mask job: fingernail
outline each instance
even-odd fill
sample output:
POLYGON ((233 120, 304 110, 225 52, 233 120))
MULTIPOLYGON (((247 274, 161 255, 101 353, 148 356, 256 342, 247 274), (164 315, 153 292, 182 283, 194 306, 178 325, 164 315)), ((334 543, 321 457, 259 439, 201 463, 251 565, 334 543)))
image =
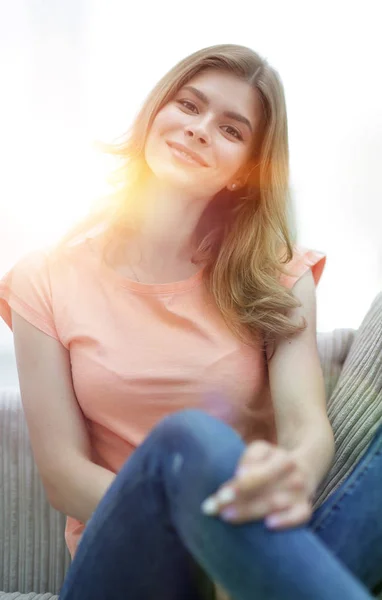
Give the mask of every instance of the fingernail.
POLYGON ((225 503, 229 503, 233 501, 236 497, 236 493, 235 490, 231 487, 224 487, 217 493, 216 497, 219 502, 225 503))
POLYGON ((266 526, 271 528, 273 527, 277 527, 281 522, 281 520, 276 516, 270 516, 265 519, 265 522, 266 526))
POLYGON ((229 507, 221 512, 220 515, 223 519, 225 519, 229 520, 237 517, 237 509, 233 507, 229 507))
POLYGON ((202 512, 207 515, 212 515, 217 513, 218 509, 218 504, 217 500, 213 497, 209 497, 202 503, 201 508, 202 512))
POLYGON ((246 467, 241 467, 237 470, 236 475, 237 477, 242 478, 240 477, 245 477, 247 474, 249 469, 246 467))

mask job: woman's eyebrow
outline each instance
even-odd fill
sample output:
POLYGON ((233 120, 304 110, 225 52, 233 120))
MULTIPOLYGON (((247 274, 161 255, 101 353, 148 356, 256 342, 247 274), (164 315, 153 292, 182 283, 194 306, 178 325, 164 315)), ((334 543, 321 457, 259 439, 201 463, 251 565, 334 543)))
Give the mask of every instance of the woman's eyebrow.
MULTIPOLYGON (((253 134, 253 129, 251 124, 249 120, 244 116, 234 111, 224 111, 223 114, 229 118, 241 122, 247 126, 253 134)), ((192 86, 185 86, 181 89, 190 91, 200 99, 204 104, 208 106, 210 102, 207 96, 200 90, 192 86)))

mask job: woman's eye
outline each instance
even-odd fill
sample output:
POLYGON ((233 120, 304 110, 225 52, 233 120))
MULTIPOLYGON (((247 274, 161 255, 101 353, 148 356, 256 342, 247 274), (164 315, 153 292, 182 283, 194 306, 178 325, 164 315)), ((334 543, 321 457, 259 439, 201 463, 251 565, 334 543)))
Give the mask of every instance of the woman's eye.
POLYGON ((180 100, 179 103, 180 104, 188 110, 189 110, 192 112, 197 112, 197 107, 192 102, 185 100, 180 100))
POLYGON ((233 135, 235 137, 240 140, 244 139, 243 138, 238 130, 230 126, 226 126, 226 131, 229 135, 233 135))

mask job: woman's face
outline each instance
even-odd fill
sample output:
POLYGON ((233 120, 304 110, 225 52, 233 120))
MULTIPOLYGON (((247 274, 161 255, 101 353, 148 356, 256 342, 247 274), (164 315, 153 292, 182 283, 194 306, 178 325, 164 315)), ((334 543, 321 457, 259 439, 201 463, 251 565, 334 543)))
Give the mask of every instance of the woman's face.
POLYGON ((145 148, 145 158, 149 167, 156 177, 170 185, 203 196, 213 196, 227 186, 235 182, 235 177, 240 175, 250 156, 260 119, 262 107, 258 93, 254 88, 234 75, 216 70, 208 70, 197 75, 185 84, 170 102, 165 105, 156 116, 148 136, 145 148))

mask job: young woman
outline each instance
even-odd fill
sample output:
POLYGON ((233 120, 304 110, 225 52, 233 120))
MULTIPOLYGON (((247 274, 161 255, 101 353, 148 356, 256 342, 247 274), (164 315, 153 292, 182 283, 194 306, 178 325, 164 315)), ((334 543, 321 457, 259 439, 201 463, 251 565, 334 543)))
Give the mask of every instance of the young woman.
MULTIPOLYGON (((154 599, 193 599, 205 597, 216 583, 235 599, 370 599, 367 588, 378 576, 378 561, 362 582, 357 571, 366 554, 353 557, 349 564, 315 533, 312 505, 316 491, 334 458, 334 437, 326 412, 324 381, 316 345, 315 289, 324 268, 326 255, 294 244, 289 217, 287 118, 283 88, 277 72, 255 52, 242 46, 222 45, 200 50, 176 65, 152 90, 125 140, 112 149, 121 159, 115 182, 115 191, 94 214, 50 251, 32 253, 20 261, 2 280, 2 315, 13 328, 21 391, 34 454, 49 500, 56 509, 68 515, 66 537, 73 562, 61 592, 61 600, 154 599)), ((351 535, 338 517, 330 523, 333 538, 351 535)))

